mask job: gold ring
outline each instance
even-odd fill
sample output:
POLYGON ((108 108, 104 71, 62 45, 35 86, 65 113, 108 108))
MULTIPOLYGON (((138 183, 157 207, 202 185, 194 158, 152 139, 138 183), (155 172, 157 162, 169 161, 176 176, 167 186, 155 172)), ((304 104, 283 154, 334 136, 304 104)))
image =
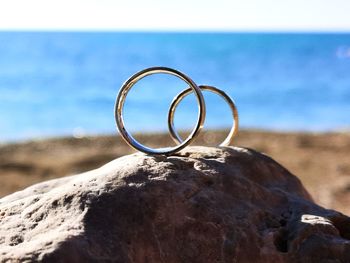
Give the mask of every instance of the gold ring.
MULTIPOLYGON (((201 90, 205 90, 210 91, 217 94, 225 99, 229 106, 232 112, 233 120, 233 124, 231 129, 228 135, 225 139, 219 146, 228 146, 233 140, 233 139, 238 132, 239 120, 238 116, 238 112, 234 102, 225 92, 215 87, 211 86, 203 85, 198 86, 201 90)), ((191 93, 193 89, 189 88, 184 90, 176 96, 173 100, 169 109, 168 116, 168 126, 170 134, 172 138, 176 143, 180 144, 184 141, 182 139, 175 129, 174 122, 174 117, 176 109, 178 105, 182 100, 184 98, 191 93)))
POLYGON ((204 99, 201 91, 199 87, 189 77, 182 73, 176 70, 170 68, 162 67, 151 67, 143 70, 135 74, 128 79, 122 86, 118 94, 116 99, 115 110, 115 118, 118 129, 122 137, 131 147, 147 154, 160 155, 169 155, 179 151, 184 148, 191 143, 197 137, 200 130, 202 129, 205 118, 206 111, 204 99), (160 148, 156 149, 145 146, 137 141, 126 129, 124 124, 123 115, 123 109, 125 100, 128 93, 133 86, 134 86, 136 82, 149 75, 157 74, 160 73, 173 75, 184 81, 190 86, 189 90, 194 92, 197 99, 199 111, 198 113, 197 122, 195 127, 187 138, 174 147, 160 148))

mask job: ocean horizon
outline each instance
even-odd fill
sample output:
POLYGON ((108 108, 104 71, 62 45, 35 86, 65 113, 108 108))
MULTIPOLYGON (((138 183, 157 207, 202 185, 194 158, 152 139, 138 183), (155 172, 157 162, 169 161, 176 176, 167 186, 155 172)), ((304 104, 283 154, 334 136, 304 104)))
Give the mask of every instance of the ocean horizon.
MULTIPOLYGON (((0 36, 0 142, 60 136, 103 134, 116 133, 114 114, 115 98, 122 83, 133 74, 147 67, 162 66, 174 68, 187 74, 199 85, 205 84, 215 86, 227 92, 236 102, 240 117, 240 127, 284 131, 307 131, 318 132, 350 129, 350 33, 289 33, 169 32, 22 32, 1 31, 0 36)), ((173 97, 187 86, 175 77, 155 76, 141 80, 129 94, 125 107, 125 116, 127 128, 134 132, 161 132, 167 130, 166 113, 173 97)), ((232 122, 229 110, 224 101, 212 94, 205 93, 207 108, 206 128, 214 129, 229 128, 232 122)), ((196 121, 197 107, 193 96, 184 100, 176 116, 175 124, 178 129, 191 129, 196 121)))

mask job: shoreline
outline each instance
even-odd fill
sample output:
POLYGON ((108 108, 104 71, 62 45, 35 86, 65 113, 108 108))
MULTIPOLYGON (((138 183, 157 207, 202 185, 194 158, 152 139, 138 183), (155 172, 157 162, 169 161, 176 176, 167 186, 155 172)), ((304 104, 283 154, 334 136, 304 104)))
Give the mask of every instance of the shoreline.
MULTIPOLYGON (((34 142, 53 141, 58 140, 73 139, 95 138, 104 137, 118 137, 119 133, 116 128, 115 133, 86 133, 75 135, 73 134, 51 135, 39 137, 34 137, 15 139, 4 140, 0 140, 0 147, 2 146, 18 144, 24 144, 34 142)), ((326 130, 288 130, 261 128, 239 128, 239 132, 273 133, 280 134, 310 135, 333 134, 350 134, 350 128, 346 127, 344 128, 338 128, 326 130)), ((145 136, 164 135, 169 131, 147 131, 143 132, 130 132, 134 135, 145 136)), ((201 132, 228 132, 229 129, 227 128, 208 129, 204 127, 204 130, 201 132)), ((188 130, 178 132, 181 134, 185 134, 190 132, 188 130)))
MULTIPOLYGON (((250 148, 263 152, 270 156, 299 178, 317 203, 324 207, 337 210, 346 214, 350 214, 350 131, 312 132, 282 132, 263 130, 240 130, 233 145, 250 148)), ((6 143, 0 143, 0 173, 2 180, 0 188, 0 197, 22 189, 32 184, 58 177, 84 172, 98 167, 118 157, 134 152, 118 135, 102 135, 77 138, 71 137, 49 138, 6 143)), ((154 147, 167 146, 171 141, 169 135, 162 133, 135 134, 141 142, 154 147)), ((194 145, 215 145, 222 141, 228 133, 225 129, 212 131, 202 132, 194 145)))

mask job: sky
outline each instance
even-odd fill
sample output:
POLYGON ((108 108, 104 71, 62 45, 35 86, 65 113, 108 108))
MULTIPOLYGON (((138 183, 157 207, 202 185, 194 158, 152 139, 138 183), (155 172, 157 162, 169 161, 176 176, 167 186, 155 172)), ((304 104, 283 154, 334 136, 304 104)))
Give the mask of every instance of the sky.
POLYGON ((184 30, 263 31, 350 31, 350 0, 207 0, 122 0, 57 0, 0 0, 0 30, 125 30, 184 30))

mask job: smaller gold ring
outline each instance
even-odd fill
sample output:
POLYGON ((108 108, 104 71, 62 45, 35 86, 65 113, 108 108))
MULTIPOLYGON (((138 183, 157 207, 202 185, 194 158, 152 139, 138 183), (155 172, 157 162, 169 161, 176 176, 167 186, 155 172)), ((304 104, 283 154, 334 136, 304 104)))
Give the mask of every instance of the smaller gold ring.
MULTIPOLYGON (((233 100, 223 91, 215 87, 211 86, 203 85, 198 86, 201 90, 205 90, 210 91, 224 98, 230 107, 232 112, 233 120, 233 124, 231 129, 228 135, 225 139, 219 146, 229 146, 233 139, 238 132, 239 122, 238 111, 233 100)), ((174 117, 176 109, 178 105, 185 97, 193 92, 193 89, 189 88, 184 90, 176 96, 173 100, 169 109, 168 116, 168 127, 170 134, 172 138, 177 144, 181 144, 183 141, 182 139, 175 129, 174 122, 174 117)))

